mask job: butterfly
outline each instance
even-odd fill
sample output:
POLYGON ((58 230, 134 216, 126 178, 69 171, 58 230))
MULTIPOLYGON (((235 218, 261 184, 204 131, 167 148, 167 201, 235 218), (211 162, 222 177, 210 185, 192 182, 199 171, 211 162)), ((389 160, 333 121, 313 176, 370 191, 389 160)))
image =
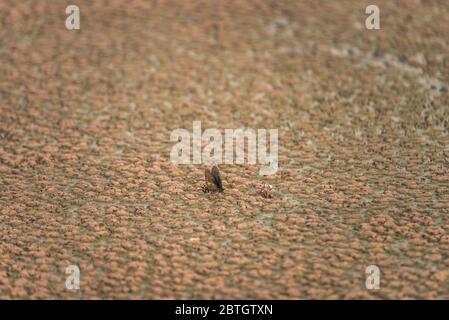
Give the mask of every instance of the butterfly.
POLYGON ((204 192, 213 192, 217 191, 219 192, 223 192, 223 187, 221 178, 219 170, 217 166, 212 166, 212 168, 206 168, 205 171, 205 184, 202 188, 204 192))

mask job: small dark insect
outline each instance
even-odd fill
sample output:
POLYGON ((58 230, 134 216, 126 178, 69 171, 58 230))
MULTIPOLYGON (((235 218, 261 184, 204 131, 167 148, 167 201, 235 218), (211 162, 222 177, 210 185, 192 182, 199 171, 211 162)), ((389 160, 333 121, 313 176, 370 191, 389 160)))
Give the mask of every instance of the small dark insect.
POLYGON ((217 166, 213 166, 212 168, 206 168, 205 171, 205 184, 202 189, 205 192, 213 192, 217 191, 219 192, 223 192, 223 187, 221 178, 219 170, 217 166))
POLYGON ((265 183, 259 187, 259 194, 263 196, 261 197, 268 198, 266 199, 272 198, 272 191, 273 187, 270 185, 265 183))

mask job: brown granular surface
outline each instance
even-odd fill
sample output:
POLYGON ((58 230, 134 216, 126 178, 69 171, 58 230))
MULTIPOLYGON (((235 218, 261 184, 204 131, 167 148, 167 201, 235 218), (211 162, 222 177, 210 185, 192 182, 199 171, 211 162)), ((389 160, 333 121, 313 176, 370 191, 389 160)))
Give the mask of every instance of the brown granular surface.
POLYGON ((67 1, 0 1, 0 298, 67 299, 118 298, 132 299, 207 298, 316 299, 449 298, 449 115, 447 87, 449 76, 449 5, 447 1, 376 1, 381 13, 381 30, 365 30, 365 1, 75 1, 81 11, 81 29, 69 31, 65 27, 67 1), (175 165, 170 163, 170 133, 178 127, 192 131, 192 121, 201 120, 203 128, 278 128, 280 169, 274 176, 258 176, 259 165, 220 165, 225 193, 203 193, 200 188, 204 175, 203 165, 175 165), (365 289, 365 267, 376 264, 381 270, 380 290, 365 289), (81 271, 80 290, 67 290, 65 268, 77 264, 81 271), (257 185, 272 184, 271 197, 260 196, 257 185))

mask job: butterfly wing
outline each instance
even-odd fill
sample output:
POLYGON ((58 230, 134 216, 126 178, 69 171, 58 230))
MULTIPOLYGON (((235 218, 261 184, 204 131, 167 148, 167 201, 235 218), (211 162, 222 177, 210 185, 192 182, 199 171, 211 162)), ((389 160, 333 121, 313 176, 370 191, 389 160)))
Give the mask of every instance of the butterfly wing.
POLYGON ((206 168, 205 171, 205 178, 207 189, 211 191, 215 191, 217 188, 217 186, 215 182, 215 179, 210 170, 206 168))
POLYGON ((221 191, 223 190, 222 182, 220 174, 218 167, 214 166, 211 171, 212 177, 213 175, 214 182, 217 188, 221 191))

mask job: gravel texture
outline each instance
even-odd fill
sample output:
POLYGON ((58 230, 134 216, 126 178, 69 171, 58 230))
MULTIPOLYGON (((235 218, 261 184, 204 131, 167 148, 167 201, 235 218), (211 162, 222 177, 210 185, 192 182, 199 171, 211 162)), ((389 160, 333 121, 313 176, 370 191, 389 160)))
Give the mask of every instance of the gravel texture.
POLYGON ((193 299, 406 299, 449 299, 449 122, 448 91, 449 67, 449 3, 445 1, 375 1, 380 8, 381 30, 365 30, 367 1, 74 1, 81 9, 81 29, 69 31, 65 27, 67 1, 0 1, 0 298, 5 299, 193 299), (203 193, 204 165, 175 165, 170 162, 170 132, 181 127, 191 131, 193 120, 202 121, 202 128, 278 128, 280 170, 273 176, 259 176, 259 165, 220 165, 224 193, 203 193), (381 270, 380 290, 365 289, 365 267, 376 264, 381 270), (67 290, 65 268, 77 264, 81 271, 80 290, 67 290))

